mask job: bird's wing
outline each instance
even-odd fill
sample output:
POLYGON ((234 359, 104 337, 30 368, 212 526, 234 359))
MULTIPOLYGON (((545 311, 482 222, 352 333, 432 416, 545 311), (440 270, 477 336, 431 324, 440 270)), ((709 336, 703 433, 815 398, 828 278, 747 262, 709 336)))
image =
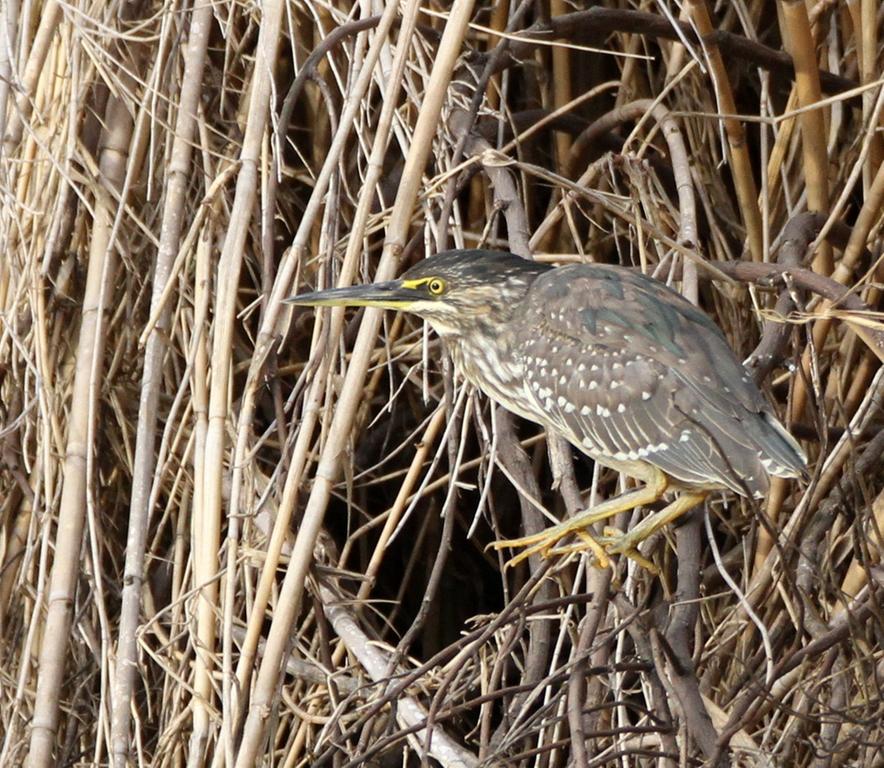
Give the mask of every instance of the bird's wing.
MULTIPOLYGON (((766 491, 768 480, 762 453, 767 438, 762 415, 769 408, 711 319, 664 285, 620 268, 576 264, 540 276, 529 291, 518 320, 516 348, 522 351, 527 388, 554 426, 585 452, 609 463, 641 461, 655 465, 673 477, 691 485, 729 487, 739 493, 757 495, 766 491)), ((786 461, 778 455, 774 463, 786 461)))

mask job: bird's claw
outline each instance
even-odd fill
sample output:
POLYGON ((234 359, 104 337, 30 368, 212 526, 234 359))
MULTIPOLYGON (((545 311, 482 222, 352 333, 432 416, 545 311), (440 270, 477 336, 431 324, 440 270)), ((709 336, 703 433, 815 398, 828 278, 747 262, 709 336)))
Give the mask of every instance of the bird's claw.
POLYGON ((602 531, 602 535, 598 540, 605 546, 607 551, 611 554, 623 554, 626 536, 623 531, 617 528, 609 526, 605 526, 602 531))
POLYGON ((610 556, 620 554, 632 560, 653 574, 659 573, 658 568, 638 551, 637 546, 641 542, 634 537, 615 528, 605 527, 602 536, 596 537, 584 530, 576 530, 561 534, 557 532, 549 535, 543 533, 511 540, 503 540, 492 543, 492 547, 497 550, 506 548, 523 550, 506 562, 504 568, 511 568, 534 555, 539 555, 544 558, 556 557, 589 550, 593 556, 596 567, 605 568, 610 566, 610 556), (569 533, 573 533, 580 539, 579 543, 562 546, 556 546, 569 533))
POLYGON ((638 546, 643 539, 627 532, 625 533, 616 528, 610 527, 605 527, 599 541, 609 555, 620 554, 628 558, 656 576, 660 569, 638 551, 638 546))
POLYGON ((610 564, 610 560, 605 549, 598 540, 584 530, 571 531, 581 539, 581 543, 563 547, 555 546, 569 534, 548 531, 521 538, 492 542, 490 546, 497 550, 506 548, 523 550, 504 563, 505 570, 515 566, 534 555, 538 554, 545 559, 570 553, 580 551, 590 550, 595 559, 595 564, 600 568, 607 568, 610 564))

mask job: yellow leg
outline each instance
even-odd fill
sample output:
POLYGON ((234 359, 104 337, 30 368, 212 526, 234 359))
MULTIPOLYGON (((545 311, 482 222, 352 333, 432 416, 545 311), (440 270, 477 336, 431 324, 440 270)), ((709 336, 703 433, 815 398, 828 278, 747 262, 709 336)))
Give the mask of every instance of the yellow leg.
POLYGON ((603 546, 606 552, 610 554, 622 554, 632 559, 647 569, 648 561, 638 553, 637 548, 639 544, 664 526, 674 521, 704 501, 708 493, 700 492, 689 492, 681 495, 663 509, 651 515, 625 533, 607 527, 600 542, 603 546))
POLYGON ((610 563, 606 554, 610 549, 603 545, 585 530, 588 526, 611 517, 621 512, 658 501, 664 494, 668 486, 668 480, 664 473, 655 469, 645 486, 629 492, 594 507, 571 519, 533 535, 511 540, 502 540, 491 544, 495 549, 510 548, 524 548, 524 550, 507 562, 506 567, 513 566, 535 554, 550 555, 556 544, 569 535, 576 534, 582 541, 582 545, 575 545, 574 549, 591 549, 601 567, 605 567, 610 563))

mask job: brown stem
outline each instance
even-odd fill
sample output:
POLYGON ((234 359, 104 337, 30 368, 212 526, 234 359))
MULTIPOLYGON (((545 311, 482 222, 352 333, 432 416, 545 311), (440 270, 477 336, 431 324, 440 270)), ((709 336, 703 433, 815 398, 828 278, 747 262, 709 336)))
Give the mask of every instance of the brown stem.
MULTIPOLYGON (((676 41, 684 38, 696 45, 701 44, 695 31, 688 23, 678 22, 678 32, 669 20, 658 14, 639 11, 607 8, 596 6, 585 11, 581 11, 550 19, 549 24, 536 24, 525 31, 525 38, 581 40, 588 34, 619 32, 637 34, 659 39, 676 41)), ((712 42, 729 57, 741 60, 791 79, 795 74, 793 63, 789 55, 735 34, 718 30, 708 40, 712 42)), ((820 70, 819 78, 822 88, 828 93, 839 93, 858 87, 855 81, 820 70)), ((508 65, 526 56, 537 44, 530 39, 513 41, 510 50, 512 58, 508 65)))

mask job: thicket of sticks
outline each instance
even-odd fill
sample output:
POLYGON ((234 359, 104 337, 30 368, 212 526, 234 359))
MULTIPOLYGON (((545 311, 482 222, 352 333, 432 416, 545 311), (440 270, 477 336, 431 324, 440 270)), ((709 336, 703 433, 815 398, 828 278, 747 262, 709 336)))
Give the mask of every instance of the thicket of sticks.
POLYGON ((880 310, 884 171, 881 7, 874 0, 687 2, 313 3, 35 1, 0 4, 0 237, 0 765, 313 766, 875 766, 884 752, 882 554, 884 527, 884 335, 880 310), (438 339, 413 318, 370 311, 292 311, 281 299, 299 291, 393 277, 415 261, 447 248, 482 246, 558 263, 584 260, 629 265, 670 282, 713 316, 811 457, 811 482, 778 481, 760 504, 722 495, 642 548, 661 570, 658 577, 623 560, 601 571, 583 553, 504 569, 504 555, 486 549, 497 538, 531 531, 624 489, 626 481, 494 406, 460 382, 438 339))

